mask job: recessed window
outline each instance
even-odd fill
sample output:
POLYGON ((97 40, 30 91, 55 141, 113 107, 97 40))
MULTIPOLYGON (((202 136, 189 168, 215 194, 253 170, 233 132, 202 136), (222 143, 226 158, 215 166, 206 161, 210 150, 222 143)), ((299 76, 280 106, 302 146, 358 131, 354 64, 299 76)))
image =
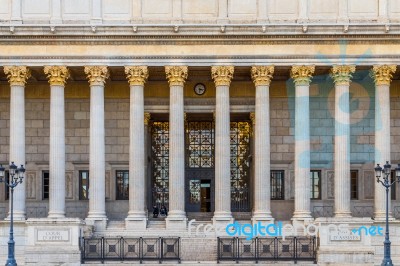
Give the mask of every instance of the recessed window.
MULTIPOLYGON (((9 200, 10 192, 10 190, 8 186, 6 185, 4 185, 5 189, 5 200, 9 200)), ((5 171, 5 177, 4 177, 7 182, 9 182, 9 171, 7 171, 9 170, 5 171)))
POLYGON ((311 182, 311 199, 321 199, 321 171, 319 170, 311 170, 310 174, 311 182))
POLYGON ((282 170, 272 170, 271 173, 271 199, 274 200, 283 200, 284 198, 284 171, 282 170))
POLYGON ((129 198, 129 171, 127 170, 117 170, 116 173, 116 199, 119 200, 128 200, 129 198))
POLYGON ((89 194, 88 196, 89 190, 89 171, 87 170, 81 170, 83 171, 79 171, 79 199, 82 200, 88 200, 89 198, 89 194))
POLYGON ((351 184, 350 186, 351 200, 358 200, 358 171, 356 170, 351 170, 351 184))
POLYGON ((43 171, 42 174, 42 199, 49 199, 49 171, 43 171))
MULTIPOLYGON (((391 200, 396 200, 396 189, 397 181, 396 183, 392 185, 390 189, 392 190, 390 190, 391 192, 391 200)), ((395 175, 395 171, 392 171, 391 174, 391 182, 395 181, 396 179, 395 175)))

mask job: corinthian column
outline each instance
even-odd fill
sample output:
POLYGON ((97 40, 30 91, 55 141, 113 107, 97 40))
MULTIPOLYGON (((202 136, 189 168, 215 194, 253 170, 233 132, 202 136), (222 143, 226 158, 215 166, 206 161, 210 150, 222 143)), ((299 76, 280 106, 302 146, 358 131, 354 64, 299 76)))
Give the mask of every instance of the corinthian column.
POLYGON ((269 176, 270 170, 270 125, 269 102, 269 88, 274 70, 274 66, 253 66, 251 69, 251 75, 256 88, 255 102, 254 141, 255 154, 254 177, 254 199, 253 218, 252 216, 253 223, 269 221, 267 222, 273 222, 270 206, 270 180, 269 176))
POLYGON ((129 157, 129 209, 128 216, 126 219, 126 228, 142 230, 146 228, 147 222, 147 216, 145 210, 145 168, 145 154, 144 121, 144 85, 148 77, 148 71, 147 66, 125 66, 125 72, 130 85, 130 134, 129 157))
POLYGON ((50 112, 50 145, 49 158, 50 176, 51 178, 49 192, 49 209, 48 218, 61 218, 65 217, 65 119, 64 96, 64 88, 66 80, 69 78, 69 73, 66 66, 44 66, 44 72, 47 76, 51 87, 50 112))
MULTIPOLYGON (((4 66, 4 71, 7 76, 11 88, 10 103, 10 149, 9 156, 10 164, 13 160, 17 166, 25 165, 25 106, 24 91, 26 82, 29 78, 31 76, 30 71, 26 66, 4 66)), ((24 182, 14 189, 14 201, 13 214, 15 220, 25 220, 25 200, 26 182, 24 182)))
POLYGON ((211 74, 216 86, 216 100, 215 123, 215 210, 213 220, 214 224, 230 222, 233 220, 231 212, 231 188, 230 165, 230 113, 229 92, 229 88, 234 72, 234 66, 212 66, 211 70, 211 74))
POLYGON ((89 199, 89 212, 86 220, 92 223, 98 228, 105 228, 107 219, 105 208, 105 138, 104 115, 104 84, 109 75, 107 66, 85 66, 84 70, 90 84, 90 89, 91 93, 90 98, 90 157, 89 166, 90 174, 89 199))
POLYGON ((349 65, 332 66, 331 75, 335 84, 335 130, 334 163, 334 186, 335 206, 334 211, 335 217, 351 217, 350 200, 350 131, 350 115, 349 92, 350 80, 355 70, 355 66, 349 65))
POLYGON ((291 77, 293 78, 295 85, 295 209, 293 217, 293 220, 302 221, 311 220, 310 201, 310 121, 309 98, 309 92, 312 75, 315 70, 315 66, 293 66, 291 70, 291 77))
POLYGON ((170 98, 169 137, 170 135, 169 144, 169 212, 166 221, 166 227, 171 229, 180 227, 185 229, 187 220, 185 210, 185 176, 184 125, 184 93, 183 95, 184 84, 188 75, 188 66, 166 66, 165 69, 170 88, 170 98))
MULTIPOLYGON (((396 70, 396 65, 382 65, 380 66, 373 66, 372 73, 375 83, 375 164, 385 165, 386 161, 391 161, 390 136, 390 86, 392 75, 396 70)), ((375 220, 385 220, 386 208, 385 203, 386 199, 385 190, 380 184, 375 184, 375 193, 374 202, 375 210, 374 212, 375 220)), ((390 205, 390 199, 389 201, 389 207, 390 205)))

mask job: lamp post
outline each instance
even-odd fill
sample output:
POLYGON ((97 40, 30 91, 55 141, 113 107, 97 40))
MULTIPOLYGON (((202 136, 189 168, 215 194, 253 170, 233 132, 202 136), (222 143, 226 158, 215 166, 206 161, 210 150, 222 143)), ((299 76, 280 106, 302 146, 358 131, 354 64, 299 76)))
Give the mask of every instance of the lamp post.
POLYGON ((6 186, 10 188, 11 192, 10 203, 10 226, 8 246, 8 258, 6 262, 5 266, 17 266, 17 263, 15 259, 15 255, 14 248, 15 247, 13 227, 13 195, 14 189, 18 184, 22 183, 24 177, 25 169, 22 164, 21 167, 17 168, 13 161, 9 167, 9 173, 10 177, 8 181, 5 178, 5 168, 0 164, 0 182, 4 182, 6 186))
POLYGON ((388 161, 387 161, 383 169, 382 169, 378 163, 376 168, 375 169, 375 174, 377 179, 377 183, 380 183, 385 187, 386 191, 386 225, 384 245, 384 257, 381 266, 393 266, 393 264, 391 258, 391 243, 389 239, 389 230, 388 215, 389 209, 388 211, 389 205, 389 189, 394 183, 399 182, 400 182, 400 163, 398 166, 395 170, 396 178, 398 179, 396 179, 392 182, 389 177, 391 173, 391 166, 388 161), (382 180, 381 178, 382 172, 384 175, 382 180))

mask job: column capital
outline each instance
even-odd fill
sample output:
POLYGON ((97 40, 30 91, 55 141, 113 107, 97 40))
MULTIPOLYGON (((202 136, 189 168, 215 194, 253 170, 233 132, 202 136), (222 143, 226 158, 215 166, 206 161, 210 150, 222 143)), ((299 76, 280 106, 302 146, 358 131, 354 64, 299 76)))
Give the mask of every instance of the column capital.
POLYGON ((109 74, 107 66, 85 66, 84 71, 87 76, 88 80, 91 85, 104 85, 105 81, 109 76, 109 74))
POLYGON ((229 86, 233 77, 234 71, 234 66, 212 66, 211 70, 211 74, 213 79, 216 86, 229 86))
POLYGON ((125 73, 127 76, 128 81, 131 86, 134 85, 139 85, 143 86, 147 80, 149 75, 147 66, 125 66, 125 73))
POLYGON ((4 66, 4 72, 7 76, 10 85, 17 85, 24 86, 29 78, 31 77, 31 73, 29 68, 26 66, 4 66))
POLYGON ((272 65, 268 66, 252 66, 251 71, 251 76, 256 87, 257 86, 269 86, 273 76, 274 70, 274 66, 272 65))
POLYGON ((335 84, 338 85, 349 85, 350 81, 352 77, 352 73, 354 73, 356 69, 356 66, 354 65, 334 65, 331 69, 331 74, 330 74, 333 79, 335 84))
POLYGON ((390 85, 392 78, 393 73, 396 71, 396 65, 374 65, 371 71, 371 77, 373 78, 376 85, 390 85))
POLYGON ((187 78, 188 74, 188 67, 186 66, 165 66, 166 76, 170 86, 174 86, 175 85, 179 86, 183 86, 187 78))
POLYGON ((66 81, 70 76, 69 72, 66 66, 44 66, 44 72, 47 76, 50 85, 56 85, 65 86, 66 81))
POLYGON ((148 126, 151 118, 151 114, 147 112, 145 112, 144 115, 144 125, 148 126))
POLYGON ((314 74, 315 68, 315 66, 313 65, 307 65, 309 66, 303 65, 293 65, 291 69, 291 78, 294 79, 294 83, 297 85, 309 85, 311 81, 312 77, 312 74, 314 74))

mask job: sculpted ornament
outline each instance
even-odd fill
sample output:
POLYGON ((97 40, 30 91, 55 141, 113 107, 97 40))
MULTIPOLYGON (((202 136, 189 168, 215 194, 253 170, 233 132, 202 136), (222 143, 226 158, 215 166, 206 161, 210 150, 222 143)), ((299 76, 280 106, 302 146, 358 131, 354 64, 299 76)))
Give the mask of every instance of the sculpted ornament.
POLYGON ((66 82, 66 81, 70 76, 69 72, 66 66, 45 66, 44 69, 44 73, 46 74, 49 81, 50 85, 57 85, 64 86, 66 82))
POLYGON ((311 65, 311 66, 300 65, 296 65, 291 67, 291 78, 293 78, 296 85, 309 85, 311 81, 312 77, 312 73, 313 74, 315 70, 315 66, 311 65))
POLYGON ((331 72, 331 76, 333 79, 336 85, 349 85, 350 81, 350 80, 352 77, 352 73, 354 73, 356 69, 357 68, 353 65, 336 65, 332 67, 331 72))
POLYGON ((251 76, 255 85, 256 86, 260 86, 264 85, 265 86, 269 86, 271 81, 273 77, 274 70, 274 66, 253 66, 251 69, 251 76))
POLYGON ((147 112, 145 112, 144 115, 144 125, 148 126, 150 122, 151 116, 151 114, 147 112))
POLYGON ((393 73, 396 71, 396 65, 375 65, 372 70, 371 72, 371 76, 374 80, 376 85, 390 85, 392 78, 393 73))
POLYGON ((183 86, 188 76, 188 67, 186 66, 165 66, 166 76, 167 79, 171 87, 172 86, 183 86))
POLYGON ((229 86, 233 77, 234 71, 234 66, 212 66, 211 71, 211 75, 213 79, 216 86, 229 86))
POLYGON ((84 71, 87 76, 88 80, 90 84, 98 85, 102 85, 104 84, 106 79, 109 77, 109 73, 107 67, 108 66, 85 66, 84 71))
POLYGON ((143 86, 145 83, 149 75, 148 74, 148 70, 147 66, 125 66, 125 73, 127 76, 127 78, 131 86, 134 85, 139 85, 143 86))
POLYGON ((18 85, 23 86, 25 85, 27 80, 31 77, 31 73, 29 69, 25 66, 4 66, 4 72, 7 76, 10 85, 18 85))

